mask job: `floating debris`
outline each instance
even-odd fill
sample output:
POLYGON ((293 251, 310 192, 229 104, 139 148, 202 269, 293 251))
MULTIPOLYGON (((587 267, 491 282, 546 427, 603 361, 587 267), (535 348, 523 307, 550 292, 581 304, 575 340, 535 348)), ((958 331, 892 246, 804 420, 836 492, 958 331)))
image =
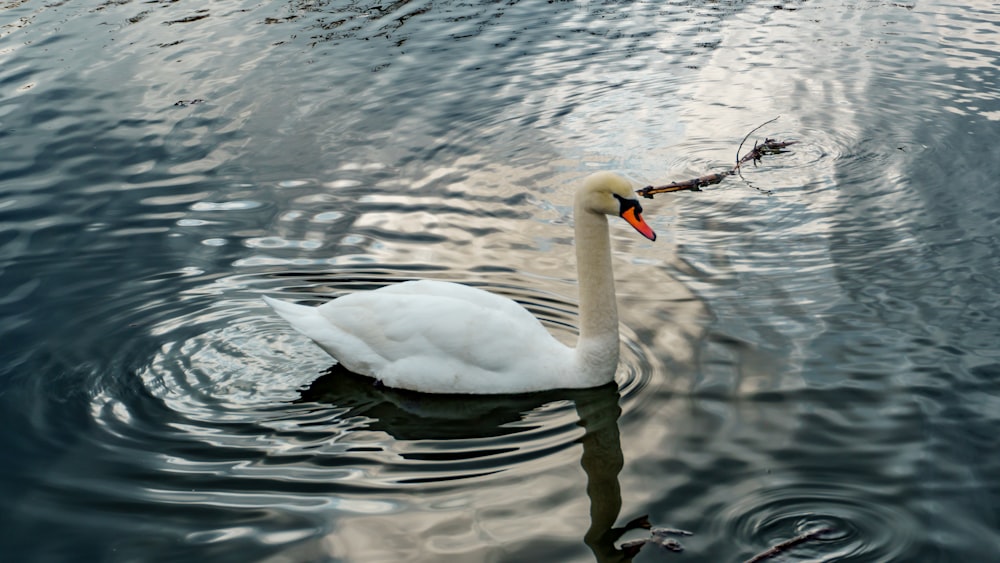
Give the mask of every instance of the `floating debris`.
POLYGON ((748 162, 752 162, 755 166, 765 155, 779 154, 787 152, 786 148, 797 143, 797 141, 779 141, 767 138, 760 144, 755 143, 753 149, 741 158, 738 153, 742 148, 743 144, 751 134, 765 125, 774 121, 779 118, 774 118, 750 131, 744 138, 737 151, 737 157, 736 164, 729 170, 722 172, 704 175, 693 179, 671 183, 661 186, 648 186, 636 191, 644 197, 651 199, 657 194, 674 192, 687 190, 692 191, 701 191, 702 187, 719 183, 728 176, 741 174, 741 167, 748 162))
POLYGON ((745 563, 759 563, 766 560, 786 552, 803 543, 819 539, 819 537, 832 531, 832 528, 827 527, 823 527, 816 530, 804 533, 776 545, 744 562, 745 563))
POLYGON ((692 536, 694 532, 673 528, 651 526, 647 516, 641 516, 634 519, 621 528, 616 530, 623 534, 627 531, 637 529, 649 529, 650 537, 625 541, 618 547, 626 557, 631 558, 638 554, 645 545, 653 544, 662 549, 679 554, 684 551, 683 545, 671 536, 680 536, 685 537, 692 536))

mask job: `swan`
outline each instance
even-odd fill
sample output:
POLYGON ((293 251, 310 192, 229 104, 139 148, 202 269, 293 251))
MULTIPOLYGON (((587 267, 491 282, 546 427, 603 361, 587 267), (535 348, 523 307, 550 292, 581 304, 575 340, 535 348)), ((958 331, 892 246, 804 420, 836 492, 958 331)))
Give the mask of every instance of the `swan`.
POLYGON ((415 280, 342 296, 315 308, 266 297, 262 298, 276 313, 352 372, 372 377, 387 387, 437 394, 514 394, 556 389, 596 387, 613 380, 618 363, 620 344, 607 215, 620 216, 650 241, 657 237, 642 217, 642 209, 628 180, 607 171, 590 175, 576 191, 574 201, 575 242, 579 283, 580 331, 575 349, 558 342, 531 313, 509 298, 458 283, 429 280, 415 280))

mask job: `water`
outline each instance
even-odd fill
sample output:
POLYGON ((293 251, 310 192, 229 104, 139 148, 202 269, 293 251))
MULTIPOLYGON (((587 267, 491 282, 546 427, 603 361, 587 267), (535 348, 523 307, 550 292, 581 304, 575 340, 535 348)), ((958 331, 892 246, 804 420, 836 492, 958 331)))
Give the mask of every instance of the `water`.
POLYGON ((635 561, 743 561, 805 531, 830 530, 782 556, 788 561, 989 561, 1000 552, 1000 345, 1000 190, 999 9, 990 3, 898 2, 439 3, 421 2, 0 2, 0 492, 0 552, 10 561, 611 561, 624 559, 612 529, 646 513, 653 524, 690 530, 681 555, 645 546, 635 561), (726 169, 747 131, 780 114, 755 136, 800 141, 794 150, 702 192, 658 196, 644 206, 660 240, 645 242, 622 224, 612 230, 624 347, 616 384, 599 389, 463 401, 391 392, 328 370, 329 359, 265 308, 262 293, 313 302, 402 280, 429 276, 477 285, 521 300, 560 338, 572 342, 577 323, 569 188, 593 169, 619 170, 641 187, 726 169))

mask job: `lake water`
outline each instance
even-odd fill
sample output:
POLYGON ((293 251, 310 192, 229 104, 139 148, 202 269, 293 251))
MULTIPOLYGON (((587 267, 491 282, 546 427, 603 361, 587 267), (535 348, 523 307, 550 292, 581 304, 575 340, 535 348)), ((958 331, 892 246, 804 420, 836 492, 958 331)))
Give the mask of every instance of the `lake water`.
POLYGON ((615 532, 636 517, 690 531, 679 554, 647 544, 634 561, 740 562, 801 534, 827 528, 774 560, 972 562, 1000 558, 1000 9, 991 2, 889 1, 488 2, 0 0, 0 551, 5 562, 621 561, 621 541, 650 537, 643 531, 615 532), (640 187, 726 170, 748 131, 780 115, 747 140, 796 140, 793 152, 773 156, 716 186, 643 201, 659 240, 649 243, 619 222, 612 231, 624 348, 616 385, 590 390, 462 400, 391 392, 328 370, 333 361, 266 309, 261 294, 316 303, 347 293, 420 277, 460 281, 505 294, 525 304, 560 338, 572 342, 577 323, 570 189, 593 170, 617 170, 640 187))

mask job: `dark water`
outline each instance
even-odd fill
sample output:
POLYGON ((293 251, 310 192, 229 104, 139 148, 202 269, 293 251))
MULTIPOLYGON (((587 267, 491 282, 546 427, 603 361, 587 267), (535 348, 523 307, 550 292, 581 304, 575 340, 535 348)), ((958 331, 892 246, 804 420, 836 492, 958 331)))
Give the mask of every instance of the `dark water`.
POLYGON ((332 2, 6 1, 0 1, 0 547, 4 561, 612 561, 624 559, 611 529, 639 516, 691 531, 681 555, 646 546, 635 561, 742 561, 796 535, 825 527, 830 531, 785 553, 783 561, 992 561, 1000 554, 1000 77, 1000 10, 995 3, 893 2, 332 2), (621 225, 613 232, 624 345, 617 385, 592 390, 470 400, 393 393, 326 371, 331 361, 265 309, 260 294, 316 301, 417 276, 463 281, 517 298, 566 341, 574 337, 576 316, 569 187, 596 168, 620 171, 641 187, 727 168, 747 131, 780 114, 756 136, 799 140, 795 150, 703 192, 659 196, 645 208, 661 239, 649 244, 621 225))

